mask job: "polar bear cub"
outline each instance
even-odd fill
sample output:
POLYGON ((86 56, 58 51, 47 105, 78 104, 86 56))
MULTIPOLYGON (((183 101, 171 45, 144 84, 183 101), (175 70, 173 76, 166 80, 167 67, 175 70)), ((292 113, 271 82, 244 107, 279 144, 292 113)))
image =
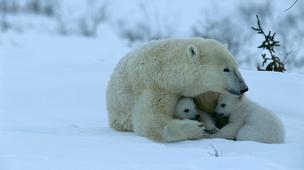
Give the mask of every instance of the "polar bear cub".
POLYGON ((239 141, 255 141, 265 143, 284 143, 285 133, 284 127, 281 121, 277 116, 267 109, 250 100, 250 99, 245 96, 226 95, 222 94, 219 98, 218 103, 214 111, 215 114, 219 116, 229 116, 229 123, 221 129, 216 133, 209 136, 212 138, 218 138, 235 139, 239 141))
POLYGON ((182 97, 177 103, 175 109, 174 117, 182 120, 182 119, 199 120, 197 119, 201 116, 199 115, 194 102, 193 99, 185 97, 182 97))
POLYGON ((175 109, 174 118, 181 119, 181 120, 184 119, 197 120, 203 123, 206 129, 205 131, 209 133, 214 133, 218 131, 218 128, 217 128, 213 119, 209 114, 196 109, 196 107, 195 103, 193 99, 188 97, 182 97, 177 103, 175 109))

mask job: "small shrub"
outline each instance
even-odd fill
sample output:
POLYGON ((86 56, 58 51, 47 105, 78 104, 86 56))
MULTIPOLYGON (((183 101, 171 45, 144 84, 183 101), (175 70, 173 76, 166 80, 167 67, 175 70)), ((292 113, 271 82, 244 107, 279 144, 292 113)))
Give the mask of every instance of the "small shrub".
POLYGON ((29 0, 26 5, 25 8, 25 10, 26 12, 35 14, 48 16, 50 17, 54 16, 57 6, 58 2, 54 0, 45 1, 41 0, 29 0))
POLYGON ((97 32, 98 26, 107 19, 107 13, 108 5, 105 3, 101 4, 88 4, 89 6, 91 11, 86 14, 78 19, 78 27, 81 35, 89 37, 93 37, 96 36, 97 32))
POLYGON ((275 53, 275 48, 280 46, 280 42, 275 40, 275 36, 276 34, 274 31, 273 35, 271 31, 270 31, 266 34, 262 28, 258 15, 256 15, 257 21, 257 27, 250 27, 259 34, 263 35, 264 39, 261 45, 260 45, 256 48, 262 48, 262 49, 267 51, 268 53, 268 57, 266 53, 262 53, 261 56, 263 60, 262 64, 263 65, 261 66, 266 68, 262 68, 258 66, 257 65, 257 69, 260 71, 271 71, 282 72, 286 71, 285 66, 285 65, 275 53))
POLYGON ((130 46, 134 45, 134 44, 152 40, 156 40, 161 39, 168 38, 172 36, 174 32, 174 28, 176 24, 177 23, 172 23, 172 21, 167 20, 169 16, 160 17, 152 12, 151 11, 149 12, 145 5, 142 3, 139 4, 139 9, 141 10, 142 16, 143 18, 140 20, 131 25, 126 22, 128 21, 120 20, 117 23, 119 36, 127 40, 130 46))
POLYGON ((241 45, 242 47, 241 35, 239 34, 240 30, 238 25, 234 22, 232 21, 230 17, 227 17, 215 20, 211 20, 207 18, 206 20, 203 20, 192 26, 192 35, 196 37, 210 38, 215 39, 225 44, 227 44, 229 51, 235 56, 236 56, 240 53, 241 45))

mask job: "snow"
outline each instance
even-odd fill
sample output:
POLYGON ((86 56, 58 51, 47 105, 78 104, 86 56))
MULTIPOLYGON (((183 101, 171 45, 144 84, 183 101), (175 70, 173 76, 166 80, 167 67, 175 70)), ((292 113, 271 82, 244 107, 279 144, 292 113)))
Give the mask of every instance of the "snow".
MULTIPOLYGON (((151 1, 132 0, 128 1, 115 0, 109 1, 91 1, 91 7, 83 0, 72 1, 68 0, 59 1, 63 8, 58 11, 62 20, 72 34, 68 36, 58 34, 58 21, 44 16, 38 16, 22 13, 15 15, 8 15, 12 30, 5 33, 0 32, 0 170, 116 170, 120 169, 129 170, 163 169, 186 170, 220 170, 224 169, 233 170, 304 170, 304 109, 303 105, 304 87, 304 74, 286 73, 260 72, 242 69, 241 71, 250 89, 247 95, 255 101, 270 109, 282 119, 286 129, 286 144, 266 144, 249 141, 239 142, 221 139, 206 139, 168 143, 157 143, 129 132, 118 132, 109 128, 106 107, 105 96, 107 83, 114 68, 122 56, 127 52, 132 49, 126 39, 119 37, 119 21, 123 21, 129 29, 135 27, 138 22, 147 22, 152 32, 170 33, 171 36, 178 37, 189 36, 192 27, 202 15, 208 15, 209 19, 228 16, 232 15, 240 1, 235 0, 223 1, 202 1, 192 0, 186 1, 178 0, 173 2, 157 0, 151 1), (92 17, 104 3, 108 5, 108 16, 107 21, 99 24, 96 37, 82 37, 78 35, 76 27, 81 17, 92 17), (212 145, 221 153, 219 157, 213 156, 214 152, 212 145)), ((276 15, 286 15, 283 11, 293 0, 277 3, 276 15)), ((256 3, 264 2, 260 0, 256 3)))
POLYGON ((238 61, 241 68, 252 69, 256 68, 257 63, 262 64, 261 53, 264 53, 262 49, 255 48, 262 42, 263 37, 256 34, 250 27, 256 24, 256 14, 260 15, 261 23, 265 31, 271 30, 277 33, 276 39, 281 42, 281 46, 276 49, 276 53, 286 64, 287 72, 293 72, 304 73, 304 61, 303 56, 304 52, 301 47, 302 41, 298 35, 302 35, 304 22, 301 18, 304 5, 302 1, 298 1, 295 6, 288 11, 283 11, 295 1, 293 0, 288 0, 280 2, 260 0, 250 0, 245 2, 238 0, 219 1, 209 0, 202 1, 194 0, 185 1, 181 0, 175 0, 173 5, 171 1, 155 0, 146 1, 140 0, 130 0, 126 1, 116 0, 31 0, 2 0, 4 4, 8 5, 6 14, 3 6, 4 13, 0 11, 2 17, 0 17, 0 30, 8 30, 16 33, 31 34, 63 35, 64 36, 88 36, 92 38, 103 38, 104 28, 112 31, 111 35, 116 33, 115 37, 123 38, 133 47, 147 40, 158 38, 192 36, 198 32, 199 36, 212 37, 226 44, 238 61), (38 3, 37 7, 30 6, 34 2, 38 3), (49 9, 49 13, 45 13, 45 9, 49 9), (208 27, 215 24, 215 28, 208 27), (289 56, 284 59, 288 52, 289 56))
POLYGON ((0 170, 62 170, 105 169, 109 170, 126 169, 134 170, 139 169, 194 169, 229 169, 233 170, 242 169, 250 170, 287 169, 302 170, 304 166, 304 110, 301 97, 304 96, 304 76, 299 74, 261 72, 241 70, 250 88, 248 95, 254 100, 275 112, 282 120, 286 128, 287 136, 285 144, 264 144, 250 141, 242 142, 231 141, 222 139, 205 139, 164 144, 155 142, 128 132, 119 132, 109 129, 105 100, 106 85, 112 71, 120 58, 129 50, 127 43, 117 38, 109 27, 101 32, 102 38, 63 37, 51 35, 6 33, 1 35, 0 54, 1 72, 0 101, 0 132, 1 136, 0 145, 0 170), (219 158, 212 156, 213 151, 211 144, 221 153, 219 158))

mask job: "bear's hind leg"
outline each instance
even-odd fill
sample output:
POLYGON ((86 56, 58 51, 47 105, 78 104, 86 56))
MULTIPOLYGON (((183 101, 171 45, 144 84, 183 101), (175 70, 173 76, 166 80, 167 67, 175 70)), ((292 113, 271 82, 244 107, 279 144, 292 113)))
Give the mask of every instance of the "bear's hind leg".
POLYGON ((268 138, 269 138, 269 136, 265 136, 265 134, 261 131, 259 127, 254 126, 250 125, 244 125, 239 131, 236 138, 237 141, 253 141, 265 143, 271 143, 268 138))
POLYGON ((109 122, 110 127, 116 130, 121 131, 132 131, 131 116, 131 111, 132 107, 134 104, 134 95, 132 91, 127 87, 122 86, 122 83, 118 83, 114 84, 110 82, 109 83, 107 91, 107 106, 109 122))
POLYGON ((236 139, 239 141, 254 141, 264 143, 282 143, 284 142, 284 138, 277 134, 280 134, 274 129, 272 129, 268 127, 264 127, 249 125, 244 125, 239 131, 236 139))

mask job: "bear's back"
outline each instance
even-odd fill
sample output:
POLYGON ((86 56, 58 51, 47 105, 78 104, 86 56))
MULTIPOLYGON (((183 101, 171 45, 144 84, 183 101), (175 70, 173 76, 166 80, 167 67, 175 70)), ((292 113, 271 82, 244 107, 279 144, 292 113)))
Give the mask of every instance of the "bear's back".
POLYGON ((181 58, 186 55, 186 48, 189 44, 193 43, 197 43, 204 40, 200 38, 190 38, 188 39, 175 39, 155 40, 148 42, 134 50, 126 54, 123 59, 123 64, 125 68, 124 70, 125 74, 128 74, 128 80, 132 82, 133 89, 139 90, 143 87, 151 85, 157 85, 161 79, 163 72, 163 68, 170 63, 170 64, 174 64, 176 62, 182 62, 181 58))

